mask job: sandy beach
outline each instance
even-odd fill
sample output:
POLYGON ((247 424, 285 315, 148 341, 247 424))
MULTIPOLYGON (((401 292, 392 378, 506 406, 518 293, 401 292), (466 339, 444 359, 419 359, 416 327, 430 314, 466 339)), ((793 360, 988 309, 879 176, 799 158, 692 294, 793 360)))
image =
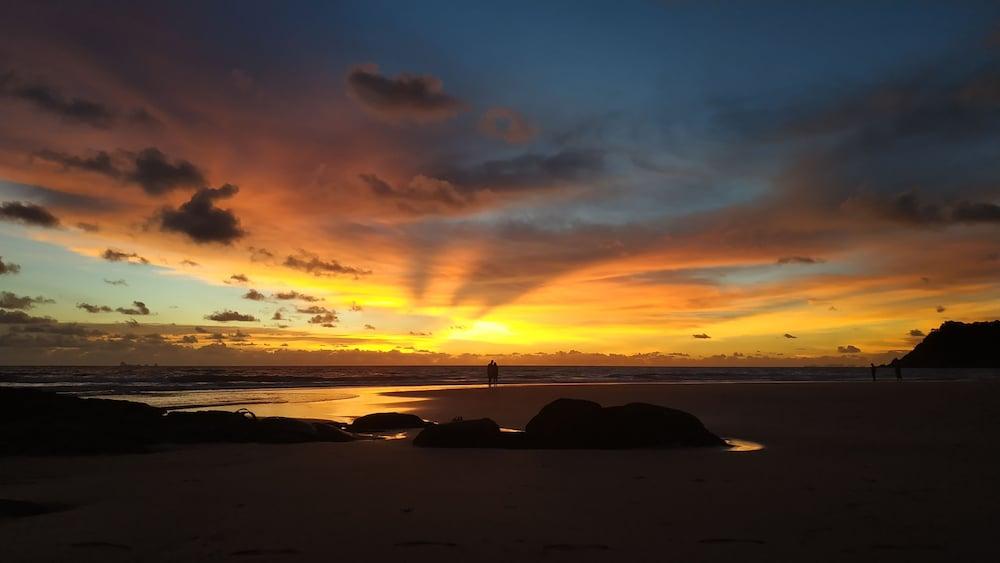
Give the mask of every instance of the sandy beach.
POLYGON ((922 383, 881 382, 813 384, 569 385, 379 391, 354 405, 381 410, 408 410, 434 421, 487 416, 508 427, 521 428, 542 405, 557 397, 587 398, 609 405, 641 400, 690 411, 718 435, 761 443, 764 449, 740 452, 715 449, 601 451, 433 450, 412 447, 409 439, 302 445, 216 445, 168 448, 150 454, 84 457, 16 457, 0 459, 0 498, 61 504, 65 510, 29 517, 0 519, 0 559, 7 561, 329 561, 333 560, 486 561, 995 561, 1000 554, 992 535, 1000 493, 996 437, 1000 432, 1000 384, 980 382, 922 383))

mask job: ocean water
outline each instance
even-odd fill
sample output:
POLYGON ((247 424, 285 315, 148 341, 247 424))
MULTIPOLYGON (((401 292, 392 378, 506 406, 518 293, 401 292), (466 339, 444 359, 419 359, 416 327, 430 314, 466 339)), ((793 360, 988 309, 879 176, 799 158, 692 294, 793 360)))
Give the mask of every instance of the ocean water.
MULTIPOLYGON (((274 389, 484 384, 485 366, 353 366, 319 367, 164 367, 0 367, 0 386, 28 386, 92 396, 192 391, 255 390, 274 389)), ((808 368, 737 367, 712 368, 694 367, 523 366, 501 366, 501 383, 715 383, 864 381, 870 379, 869 368, 822 367, 808 368)), ((904 369, 905 380, 1000 380, 1000 370, 930 369, 904 369)), ((894 376, 890 369, 881 369, 879 379, 893 380, 894 376)))
MULTIPOLYGON (((32 387, 86 396, 138 401, 169 409, 250 409, 259 416, 281 416, 348 421, 359 415, 386 410, 407 412, 423 399, 398 392, 411 388, 448 387, 485 384, 485 366, 215 367, 164 367, 0 367, 0 389, 6 386, 32 387)), ((575 366, 571 367, 502 366, 501 383, 506 384, 628 383, 792 383, 870 381, 869 368, 711 368, 575 366)), ((906 369, 903 374, 906 380, 1000 380, 1000 370, 972 370, 906 369)), ((892 370, 882 369, 880 379, 894 381, 892 370)))

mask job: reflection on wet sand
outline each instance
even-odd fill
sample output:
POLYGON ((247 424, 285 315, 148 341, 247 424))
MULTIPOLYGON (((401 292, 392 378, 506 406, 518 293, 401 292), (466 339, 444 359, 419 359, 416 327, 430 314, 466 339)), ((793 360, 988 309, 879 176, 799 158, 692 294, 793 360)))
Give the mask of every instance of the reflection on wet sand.
POLYGON ((159 394, 153 393, 107 396, 107 398, 137 401, 172 410, 217 410, 234 411, 244 408, 261 417, 277 416, 295 418, 331 420, 349 422, 358 417, 375 412, 391 411, 404 413, 413 411, 416 403, 427 401, 429 397, 405 396, 402 392, 415 390, 428 391, 455 388, 454 385, 411 387, 406 386, 278 389, 265 390, 257 389, 241 389, 175 392, 159 394))

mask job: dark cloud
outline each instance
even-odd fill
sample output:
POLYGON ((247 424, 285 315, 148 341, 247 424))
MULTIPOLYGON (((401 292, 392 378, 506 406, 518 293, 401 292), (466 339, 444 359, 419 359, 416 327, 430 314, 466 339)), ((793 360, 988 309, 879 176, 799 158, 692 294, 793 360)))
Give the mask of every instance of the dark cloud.
POLYGON ((275 256, 272 252, 264 248, 259 248, 251 246, 247 248, 250 253, 250 260, 253 262, 261 262, 274 260, 275 256))
POLYGON ((124 206, 121 202, 105 197, 99 197, 65 192, 41 186, 4 182, 2 191, 13 197, 30 201, 48 208, 80 210, 98 214, 102 214, 120 211, 124 206))
POLYGON ((364 327, 367 330, 376 330, 376 327, 370 324, 365 324, 364 327))
POLYGON ((401 186, 394 186, 376 175, 372 174, 361 174, 359 177, 377 197, 395 200, 403 211, 415 214, 436 212, 460 209, 472 204, 474 200, 474 194, 461 192, 453 185, 447 181, 420 176, 401 186))
POLYGON ((426 337, 433 336, 431 332, 414 331, 410 331, 407 333, 411 336, 422 337, 426 337))
POLYGON ((57 322, 53 319, 48 317, 37 317, 31 316, 22 311, 8 311, 0 309, 0 324, 28 324, 51 323, 57 322))
MULTIPOLYGON (((799 104, 782 101, 779 106, 756 106, 745 112, 744 119, 755 124, 737 126, 738 148, 725 157, 743 163, 748 155, 761 156, 760 162, 779 160, 785 168, 775 176, 774 190, 748 207, 743 223, 754 228, 747 233, 757 238, 768 230, 801 248, 794 252, 813 252, 816 247, 835 251, 858 248, 898 227, 942 231, 953 225, 997 223, 992 206, 999 202, 1000 173, 994 164, 997 138, 1000 133, 997 90, 982 87, 990 78, 995 85, 1000 69, 996 59, 986 63, 977 56, 956 56, 945 73, 941 67, 919 69, 909 76, 896 75, 875 87, 866 87, 853 93, 803 97, 799 104), (806 244, 810 235, 820 244, 806 244)), ((957 229, 948 229, 950 236, 970 235, 957 229)))
POLYGON ((81 230, 90 233, 94 233, 101 231, 99 225, 91 223, 79 222, 75 225, 81 230))
MULTIPOLYGON (((452 298, 454 304, 477 300, 489 308, 508 303, 564 274, 586 266, 636 255, 656 246, 663 236, 659 225, 651 227, 643 224, 611 225, 580 223, 543 225, 526 221, 511 221, 495 225, 485 239, 481 257, 465 272, 465 279, 454 291, 452 298)), ((453 229, 440 228, 435 237, 459 238, 482 235, 460 226, 453 229)))
POLYGON ((19 273, 21 268, 18 264, 7 262, 6 263, 2 260, 2 256, 0 256, 0 275, 11 275, 19 273))
POLYGON ((109 285, 118 286, 128 286, 127 282, 123 279, 111 280, 105 278, 103 282, 109 285))
POLYGON ((108 128, 115 119, 116 113, 112 108, 99 102, 77 97, 68 97, 55 87, 40 81, 21 81, 12 71, 5 74, 0 74, 0 94, 28 102, 40 110, 57 116, 68 121, 81 123, 100 128, 108 128))
POLYGON ((146 265, 150 264, 149 260, 135 253, 129 253, 109 248, 107 248, 102 254, 102 258, 111 262, 126 262, 132 264, 141 264, 146 265))
POLYGON ((331 311, 320 314, 314 316, 307 321, 309 324, 319 324, 325 327, 331 328, 335 326, 335 323, 339 322, 339 318, 335 312, 331 311))
POLYGON ((780 257, 776 263, 780 265, 793 264, 812 264, 823 263, 825 260, 803 256, 789 256, 787 257, 780 257))
POLYGON ((271 318, 271 320, 284 320, 283 312, 280 308, 279 310, 275 311, 271 318))
POLYGON ((159 216, 162 230, 184 234, 197 244, 210 243, 230 244, 246 234, 240 225, 240 221, 231 210, 215 207, 214 201, 231 197, 239 191, 238 187, 230 184, 226 184, 218 188, 201 188, 185 203, 177 209, 163 209, 159 216))
POLYGON ((885 219, 914 226, 930 226, 957 223, 1000 222, 1000 208, 995 205, 1000 174, 995 167, 995 141, 1000 132, 1000 114, 997 110, 1000 92, 997 87, 1000 65, 995 58, 987 63, 969 53, 951 60, 947 73, 940 68, 922 68, 816 107, 786 109, 769 115, 756 110, 759 128, 747 138, 753 142, 773 140, 795 150, 792 162, 779 182, 786 196, 824 206, 828 214, 832 205, 851 215, 860 209, 885 219))
POLYGON ((19 296, 11 292, 4 291, 0 293, 0 308, 13 309, 29 309, 38 304, 48 304, 55 303, 55 301, 41 296, 36 297, 24 296, 19 296))
POLYGON ((594 185, 594 180, 604 174, 604 152, 589 150, 564 150, 551 154, 527 153, 508 158, 462 164, 443 162, 428 165, 426 173, 416 175, 407 181, 394 183, 374 174, 363 174, 358 177, 377 198, 394 202, 400 211, 410 214, 458 213, 478 208, 493 201, 513 198, 537 192, 545 192, 568 188, 581 188, 594 185))
POLYGON ((110 307, 103 305, 94 305, 86 303, 78 303, 77 308, 81 309, 93 314, 102 313, 109 313, 113 311, 110 307))
POLYGON ((0 220, 4 220, 21 223, 27 225, 50 228, 54 228, 60 226, 60 220, 45 208, 35 204, 13 201, 0 203, 0 220))
POLYGON ((321 300, 316 297, 305 294, 292 290, 292 291, 274 293, 271 297, 281 300, 299 300, 307 302, 316 302, 321 300))
POLYGON ((240 322, 255 322, 259 319, 251 315, 245 314, 230 310, 225 310, 221 311, 218 311, 206 316, 205 319, 221 322, 239 321, 240 322))
POLYGON ((192 260, 188 259, 180 260, 180 264, 193 267, 197 267, 201 265, 200 264, 192 260))
POLYGON ((909 331, 909 336, 914 337, 921 337, 926 336, 924 332, 918 329, 913 329, 909 331))
POLYGON ((841 354, 856 354, 862 352, 859 348, 853 345, 848 345, 844 346, 838 346, 837 351, 841 354))
POLYGON ((537 129, 522 115, 513 109, 501 107, 497 107, 487 110, 481 117, 478 124, 478 130, 485 136, 502 140, 510 144, 522 144, 531 141, 538 133, 537 129))
POLYGON ((992 203, 980 203, 960 202, 952 208, 952 219, 957 222, 970 223, 1000 223, 1000 206, 992 203))
POLYGON ((528 153, 507 159, 491 160, 468 166, 457 167, 448 165, 433 167, 429 176, 449 182, 462 192, 475 192, 485 190, 496 192, 548 189, 575 184, 592 183, 594 179, 602 174, 604 169, 604 152, 591 150, 566 150, 551 154, 528 153))
POLYGON ((695 334, 691 336, 696 339, 710 339, 711 337, 705 333, 699 333, 701 334, 695 334))
POLYGON ((251 335, 247 333, 243 333, 241 330, 237 329, 237 331, 233 333, 229 336, 230 340, 237 342, 249 341, 251 335))
POLYGON ((242 274, 235 274, 231 275, 229 279, 238 283, 249 283, 250 281, 246 275, 241 273, 242 274))
POLYGON ((296 309, 298 313, 312 315, 328 313, 331 311, 326 308, 321 306, 313 305, 312 306, 301 308, 296 309))
POLYGON ((150 311, 144 303, 140 301, 133 301, 133 307, 128 308, 124 307, 119 307, 114 310, 125 315, 135 315, 142 316, 149 315, 150 311))
POLYGON ((44 160, 58 164, 67 169, 74 169, 102 174, 114 178, 118 178, 122 175, 115 165, 111 155, 105 151, 100 151, 90 156, 79 156, 61 152, 45 149, 34 154, 44 160))
POLYGON ((359 312, 363 311, 363 307, 359 304, 353 301, 349 309, 353 312, 359 312))
POLYGON ((17 327, 12 327, 11 332, 21 333, 46 334, 51 334, 69 336, 101 336, 107 334, 103 331, 98 329, 89 328, 73 323, 66 324, 52 323, 41 323, 17 327))
POLYGON ((144 108, 136 108, 128 113, 126 117, 129 122, 154 129, 158 129, 164 126, 162 122, 144 108))
MULTIPOLYGON (((125 176, 127 180, 139 185, 148 193, 152 195, 159 195, 180 188, 200 188, 206 184, 206 179, 202 171, 195 165, 185 160, 178 159, 171 162, 167 156, 156 148, 147 148, 136 154, 134 160, 134 169, 125 176)), ((218 197, 228 197, 228 195, 221 195, 218 197)))
POLYGON ((316 255, 300 250, 298 255, 290 255, 286 257, 283 265, 290 268, 310 273, 317 276, 328 275, 336 275, 340 274, 358 276, 371 274, 371 271, 365 270, 359 268, 343 265, 335 260, 322 260, 316 255))
POLYGON ((301 308, 296 308, 297 312, 302 314, 313 315, 307 322, 311 324, 319 324, 328 327, 332 327, 336 323, 340 321, 336 311, 328 309, 322 306, 312 305, 312 306, 301 308))
POLYGON ((346 79, 348 93, 363 109, 380 118, 395 122, 431 122, 447 119, 455 115, 463 109, 464 105, 461 101, 445 93, 442 82, 433 76, 404 74, 392 78, 381 75, 376 65, 363 65, 352 68, 346 79))
POLYGON ((783 336, 787 339, 796 339, 797 337, 791 334, 787 333, 786 332, 783 336))
POLYGON ((851 210, 868 208, 872 213, 893 221, 912 225, 939 224, 945 223, 948 219, 946 211, 940 204, 924 202, 916 192, 910 191, 887 199, 867 198, 855 198, 847 202, 846 206, 851 210))
POLYGON ((195 189, 206 185, 206 179, 203 172, 191 162, 181 159, 172 160, 157 148, 149 147, 137 153, 119 150, 117 158, 105 151, 100 151, 89 156, 81 156, 50 150, 39 151, 36 156, 45 160, 58 164, 67 169, 74 169, 97 173, 113 178, 138 185, 149 195, 161 195, 180 188, 195 189))
POLYGON ((936 312, 941 313, 945 312, 947 308, 941 305, 938 305, 936 308, 936 312))
POLYGON ((255 301, 262 301, 266 300, 266 296, 262 293, 255 289, 251 289, 245 293, 242 298, 255 301))

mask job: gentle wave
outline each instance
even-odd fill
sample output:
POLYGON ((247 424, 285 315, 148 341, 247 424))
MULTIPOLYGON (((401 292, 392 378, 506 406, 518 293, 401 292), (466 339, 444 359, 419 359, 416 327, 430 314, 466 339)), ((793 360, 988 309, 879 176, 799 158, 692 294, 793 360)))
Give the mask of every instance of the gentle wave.
MULTIPOLYGON (((28 386, 87 395, 155 394, 176 391, 219 391, 239 389, 284 389, 297 388, 483 384, 486 368, 478 366, 423 366, 251 367, 162 367, 0 367, 0 386, 28 386)), ((505 383, 640 383, 644 382, 695 383, 826 382, 857 381, 870 380, 870 369, 837 367, 795 368, 728 367, 716 368, 566 366, 502 366, 501 381, 505 383)), ((971 380, 1000 379, 1000 370, 926 369, 905 369, 905 380, 971 380)), ((880 379, 891 380, 895 377, 888 368, 879 373, 880 379)))

